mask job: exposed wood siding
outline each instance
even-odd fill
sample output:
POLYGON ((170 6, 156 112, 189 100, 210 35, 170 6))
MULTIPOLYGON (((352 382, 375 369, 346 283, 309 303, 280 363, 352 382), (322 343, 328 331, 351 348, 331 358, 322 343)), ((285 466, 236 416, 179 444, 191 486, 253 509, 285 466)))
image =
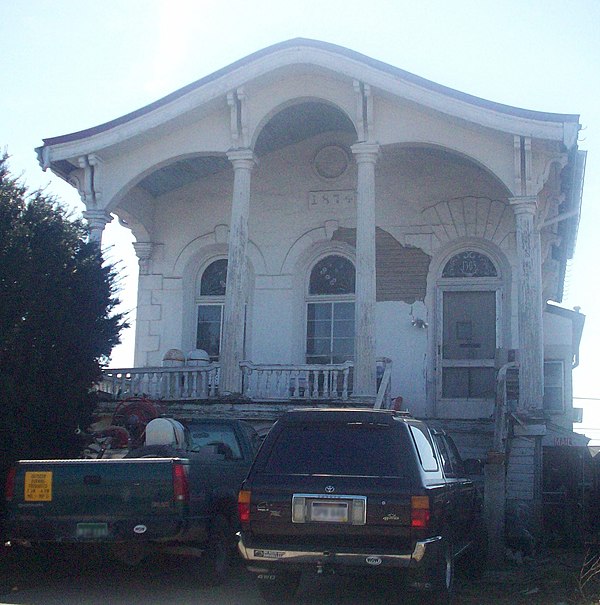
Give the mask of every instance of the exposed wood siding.
MULTIPOLYGON (((382 229, 376 228, 376 272, 377 276, 376 291, 376 301, 401 301, 411 304, 418 300, 423 301, 426 294, 426 285, 431 257, 418 248, 400 244, 392 235, 382 229)), ((332 240, 342 241, 355 247, 356 239, 356 229, 340 228, 333 235, 332 240)))

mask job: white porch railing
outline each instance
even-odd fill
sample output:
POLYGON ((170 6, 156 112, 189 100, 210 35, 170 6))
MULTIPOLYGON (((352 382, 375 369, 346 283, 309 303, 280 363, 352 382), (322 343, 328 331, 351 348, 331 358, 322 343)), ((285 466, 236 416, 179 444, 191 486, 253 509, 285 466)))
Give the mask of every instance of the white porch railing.
MULTIPOLYGON (((240 363, 243 381, 243 397, 256 401, 310 401, 326 400, 347 401, 352 397, 352 379, 353 361, 335 365, 255 364, 246 361, 240 363)), ((212 363, 206 366, 156 367, 113 369, 104 369, 102 379, 97 388, 117 401, 133 397, 144 397, 165 401, 175 401, 219 398, 219 364, 212 363)), ((374 407, 381 408, 390 407, 391 360, 383 358, 378 359, 378 391, 374 407)))
MULTIPOLYGON (((347 401, 352 397, 353 383, 353 362, 349 361, 338 365, 294 364, 254 364, 250 362, 241 362, 243 377, 243 394, 250 399, 267 401, 272 400, 336 400, 347 401)), ((390 407, 391 360, 386 358, 378 358, 378 392, 375 405, 380 408, 390 407)))
POLYGON ((243 381, 243 394, 250 399, 265 400, 327 400, 331 399, 348 400, 352 390, 351 377, 352 362, 335 365, 287 365, 277 364, 269 365, 241 362, 243 381))
POLYGON ((217 363, 204 366, 158 367, 117 369, 108 369, 103 371, 103 378, 98 386, 98 390, 107 393, 114 399, 126 399, 130 397, 145 397, 162 400, 184 400, 217 398, 220 368, 217 363))

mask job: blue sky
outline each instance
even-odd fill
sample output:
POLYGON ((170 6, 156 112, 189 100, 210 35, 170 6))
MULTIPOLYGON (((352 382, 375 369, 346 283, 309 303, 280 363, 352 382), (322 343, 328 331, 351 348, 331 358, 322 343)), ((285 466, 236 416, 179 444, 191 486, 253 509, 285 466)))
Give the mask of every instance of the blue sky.
MULTIPOLYGON (((563 307, 580 306, 587 319, 581 350, 581 365, 575 372, 575 397, 600 399, 598 344, 600 340, 600 238, 596 232, 600 223, 600 2, 596 0, 368 0, 305 0, 300 4, 277 0, 57 0, 0 1, 0 38, 4 47, 0 64, 0 145, 10 153, 12 172, 21 175, 30 188, 44 187, 78 214, 84 209, 75 190, 38 166, 33 149, 44 139, 93 126, 132 111, 257 50, 284 40, 301 36, 342 45, 444 85, 494 101, 535 110, 581 114, 580 148, 588 151, 582 216, 576 253, 568 273, 563 307)), ((128 233, 113 222, 107 229, 104 241, 112 246, 110 255, 122 265, 124 308, 134 309, 137 268, 128 233)), ((600 439, 600 401, 577 400, 575 404, 586 408, 583 427, 598 427, 598 432, 585 431, 600 439)), ((113 366, 131 366, 133 335, 131 330, 113 356, 113 366)))

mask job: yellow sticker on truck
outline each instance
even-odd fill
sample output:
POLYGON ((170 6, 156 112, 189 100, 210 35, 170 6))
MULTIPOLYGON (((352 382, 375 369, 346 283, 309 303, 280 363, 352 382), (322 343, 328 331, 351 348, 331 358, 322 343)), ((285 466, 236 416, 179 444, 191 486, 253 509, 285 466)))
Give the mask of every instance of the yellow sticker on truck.
POLYGON ((52 501, 52 471, 26 471, 25 475, 24 501, 28 502, 47 502, 52 501))

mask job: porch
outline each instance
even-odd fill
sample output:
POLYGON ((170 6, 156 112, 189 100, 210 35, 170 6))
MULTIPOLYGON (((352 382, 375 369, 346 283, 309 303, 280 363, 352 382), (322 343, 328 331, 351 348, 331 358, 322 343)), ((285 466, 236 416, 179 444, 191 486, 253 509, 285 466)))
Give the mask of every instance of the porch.
POLYGON ((175 367, 156 367, 105 369, 96 390, 111 401, 122 401, 127 399, 144 397, 165 403, 202 401, 220 403, 233 400, 251 403, 330 403, 340 405, 367 404, 376 408, 391 408, 391 379, 392 361, 387 358, 378 358, 377 363, 377 393, 375 397, 353 397, 354 362, 350 361, 340 364, 327 365, 309 364, 255 364, 245 360, 239 363, 242 380, 242 389, 240 393, 227 392, 220 388, 221 364, 212 362, 201 365, 182 364, 175 367))

